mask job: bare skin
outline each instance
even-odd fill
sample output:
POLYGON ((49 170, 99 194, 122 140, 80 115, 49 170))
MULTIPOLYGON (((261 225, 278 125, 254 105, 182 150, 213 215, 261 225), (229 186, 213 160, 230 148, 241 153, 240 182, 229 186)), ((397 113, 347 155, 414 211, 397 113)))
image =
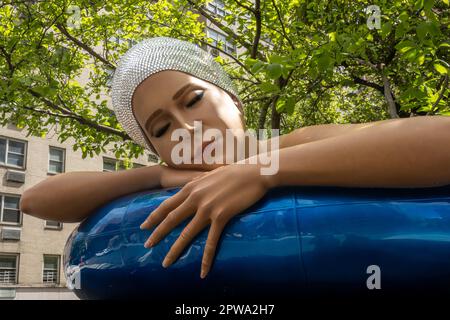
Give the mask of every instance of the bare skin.
POLYGON ((230 128, 245 128, 241 107, 226 92, 211 84, 181 72, 163 71, 148 78, 138 87, 133 96, 133 110, 149 141, 168 166, 154 166, 113 173, 91 172, 72 172, 51 177, 25 192, 21 205, 22 210, 30 214, 52 220, 67 221, 78 221, 87 216, 94 208, 123 194, 141 190, 171 186, 183 186, 179 192, 165 201, 151 213, 141 228, 155 228, 145 245, 149 247, 158 243, 174 228, 187 218, 193 217, 162 262, 165 267, 175 262, 186 247, 205 227, 210 226, 201 267, 201 278, 205 277, 212 265, 218 240, 228 221, 263 197, 270 188, 288 185, 323 185, 361 187, 429 187, 450 184, 450 117, 433 116, 386 120, 362 124, 341 124, 320 125, 301 128, 280 137, 278 152, 280 163, 278 172, 271 176, 260 175, 260 164, 246 164, 242 161, 227 165, 188 164, 174 165, 170 156, 174 143, 170 138, 173 129, 184 128, 193 132, 193 120, 202 121, 203 126, 223 130, 230 128), (181 87, 189 82, 196 85, 175 101, 171 97, 181 87), (147 118, 160 107, 161 113, 149 126, 145 126, 147 118), (73 207, 62 214, 56 208, 67 207, 67 203, 71 203, 73 207))
MULTIPOLYGON (((171 136, 173 131, 177 129, 186 129, 193 137, 194 131, 194 121, 201 121, 203 131, 212 128, 218 129, 224 137, 227 129, 245 130, 246 128, 242 109, 232 97, 220 88, 208 82, 178 71, 166 70, 155 74, 143 81, 137 88, 133 96, 132 103, 135 116, 158 154, 169 166, 179 169, 209 170, 219 167, 221 164, 183 164, 175 165, 171 158, 171 153, 178 141, 172 141, 171 136), (174 100, 172 98, 186 83, 192 85, 174 100), (153 120, 147 123, 149 116, 158 114, 153 120), (163 92, 168 94, 161 94, 163 92)), ((191 154, 195 154, 194 146, 191 145, 191 154)), ((239 138, 236 133, 234 141, 239 138)))

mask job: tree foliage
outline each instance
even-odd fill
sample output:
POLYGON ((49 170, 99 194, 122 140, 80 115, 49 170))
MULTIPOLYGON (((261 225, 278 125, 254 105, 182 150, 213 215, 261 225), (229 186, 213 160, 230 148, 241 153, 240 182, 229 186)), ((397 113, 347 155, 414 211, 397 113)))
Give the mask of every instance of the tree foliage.
POLYGON ((27 129, 30 134, 44 137, 50 125, 58 125, 58 138, 62 142, 70 137, 75 140, 74 150, 81 150, 83 157, 98 154, 111 144, 117 158, 138 157, 144 150, 130 139, 114 116, 108 95, 111 77, 119 58, 134 43, 148 37, 169 36, 193 42, 201 46, 212 45, 205 32, 205 18, 209 20, 239 48, 239 54, 229 55, 220 42, 216 47, 223 54, 215 59, 223 65, 237 85, 244 104, 246 120, 250 128, 278 128, 285 133, 302 126, 324 123, 338 123, 375 121, 391 117, 405 117, 429 114, 450 115, 449 96, 450 45, 449 2, 429 0, 358 1, 258 0, 225 0, 226 17, 219 17, 206 9, 207 1, 179 0, 154 2, 141 0, 112 1, 84 0, 68 1, 64 0, 38 1, 19 1, 3 1, 0 5, 0 120, 3 125, 10 122, 27 129))

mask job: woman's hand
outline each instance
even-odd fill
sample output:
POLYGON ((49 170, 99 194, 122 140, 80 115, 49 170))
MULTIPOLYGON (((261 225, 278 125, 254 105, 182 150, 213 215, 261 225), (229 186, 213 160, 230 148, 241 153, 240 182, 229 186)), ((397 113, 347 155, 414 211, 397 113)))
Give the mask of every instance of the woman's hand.
POLYGON ((175 169, 164 165, 160 165, 161 170, 159 179, 161 188, 182 187, 187 183, 200 176, 208 172, 209 171, 201 171, 182 169, 175 169))
POLYGON ((260 166, 256 164, 230 164, 205 173, 194 180, 189 182, 176 194, 162 202, 141 225, 141 229, 149 229, 156 225, 158 225, 144 245, 148 248, 155 245, 160 241, 174 228, 187 218, 194 215, 191 221, 184 229, 167 254, 163 262, 163 266, 167 267, 177 259, 184 249, 193 239, 199 233, 209 224, 211 224, 206 243, 202 261, 200 278, 204 278, 209 271, 213 260, 217 243, 225 226, 230 219, 252 205, 266 194, 269 188, 268 177, 260 174, 260 166))

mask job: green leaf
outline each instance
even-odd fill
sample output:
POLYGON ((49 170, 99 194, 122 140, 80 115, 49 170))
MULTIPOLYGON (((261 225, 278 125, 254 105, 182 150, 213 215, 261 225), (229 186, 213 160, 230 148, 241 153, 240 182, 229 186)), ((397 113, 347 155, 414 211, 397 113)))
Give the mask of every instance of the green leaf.
POLYGON ((327 54, 322 54, 320 58, 318 59, 318 63, 319 71, 322 72, 323 72, 327 70, 332 66, 334 62, 332 58, 327 54))
POLYGON ((424 0, 416 0, 414 6, 414 10, 416 11, 421 9, 424 5, 424 0))
POLYGON ((384 39, 388 36, 392 29, 392 24, 391 22, 387 22, 382 24, 381 33, 382 39, 384 39))
POLYGON ((401 22, 405 22, 408 21, 409 17, 409 15, 408 11, 404 11, 399 15, 399 19, 401 22))
POLYGON ((328 34, 331 42, 335 42, 336 40, 336 32, 332 32, 328 34))
POLYGON ((283 64, 285 61, 285 57, 275 54, 274 54, 269 57, 269 62, 273 64, 283 64))
POLYGON ((273 63, 267 66, 267 73, 270 79, 276 79, 280 77, 282 73, 282 69, 280 64, 276 63, 273 63))
POLYGON ((249 58, 246 58, 244 62, 246 64, 244 65, 251 66, 255 64, 255 63, 259 61, 259 60, 248 57, 249 58))
POLYGON ((434 65, 435 70, 439 72, 441 74, 447 74, 448 72, 447 68, 446 68, 440 64, 436 63, 434 65))
POLYGON ((409 40, 404 40, 397 44, 395 47, 399 52, 403 54, 412 49, 416 47, 416 44, 413 42, 409 40))
POLYGON ((295 109, 295 105, 297 101, 295 98, 296 97, 289 97, 286 101, 285 106, 285 110, 288 115, 292 115, 295 109))
POLYGON ((283 99, 281 98, 277 100, 276 107, 276 111, 279 113, 283 112, 283 109, 284 111, 286 101, 283 99))
POLYGON ((417 49, 413 49, 409 50, 409 51, 405 53, 404 57, 410 61, 413 62, 415 61, 419 52, 417 49))
POLYGON ((426 36, 428 33, 428 24, 425 22, 421 22, 416 28, 416 33, 420 41, 422 42, 425 40, 426 36))
POLYGON ((430 11, 434 5, 435 1, 433 0, 424 0, 424 9, 430 11))
POLYGON ((418 56, 416 60, 419 65, 422 65, 424 63, 425 59, 425 55, 423 54, 422 54, 418 56))
POLYGON ((416 28, 416 32, 419 39, 422 43, 424 43, 428 34, 432 37, 439 35, 440 32, 439 27, 435 22, 421 22, 416 28))
POLYGON ((395 38, 397 39, 401 38, 406 34, 409 29, 409 23, 405 21, 406 22, 401 22, 397 27, 395 33, 395 38))
POLYGON ((258 61, 252 66, 251 71, 254 73, 258 73, 265 64, 265 63, 261 61, 258 61))
POLYGON ((274 92, 279 91, 279 87, 276 85, 268 82, 264 82, 260 84, 259 87, 262 91, 270 93, 270 92, 274 92))

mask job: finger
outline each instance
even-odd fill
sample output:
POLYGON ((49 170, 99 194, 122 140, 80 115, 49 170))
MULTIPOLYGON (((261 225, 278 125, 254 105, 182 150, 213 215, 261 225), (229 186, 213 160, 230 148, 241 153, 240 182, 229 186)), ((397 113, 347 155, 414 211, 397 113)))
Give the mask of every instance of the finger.
POLYGON ((183 230, 178 238, 172 246, 166 256, 163 262, 163 267, 167 267, 177 260, 179 256, 183 251, 186 246, 193 240, 195 236, 203 230, 209 223, 209 221, 201 218, 196 214, 191 221, 183 230))
POLYGON ((140 226, 141 229, 150 229, 162 221, 168 214, 170 212, 179 206, 186 198, 188 194, 184 189, 180 189, 176 194, 169 198, 163 201, 146 219, 140 226))
POLYGON ((210 172, 211 174, 211 171, 205 171, 207 172, 202 171, 201 173, 197 173, 191 180, 191 182, 194 181, 196 181, 207 176, 210 172))
POLYGON ((195 207, 192 201, 184 201, 180 206, 176 208, 168 214, 153 232, 149 238, 144 245, 146 247, 150 247, 156 244, 163 238, 173 229, 183 221, 187 218, 195 213, 195 207))
POLYGON ((209 271, 213 261, 216 249, 217 244, 219 240, 225 224, 220 224, 214 220, 210 228, 205 246, 203 258, 202 257, 201 273, 200 278, 205 278, 209 271))
POLYGON ((206 173, 199 173, 201 174, 196 174, 191 180, 191 181, 195 181, 206 175, 206 173))

